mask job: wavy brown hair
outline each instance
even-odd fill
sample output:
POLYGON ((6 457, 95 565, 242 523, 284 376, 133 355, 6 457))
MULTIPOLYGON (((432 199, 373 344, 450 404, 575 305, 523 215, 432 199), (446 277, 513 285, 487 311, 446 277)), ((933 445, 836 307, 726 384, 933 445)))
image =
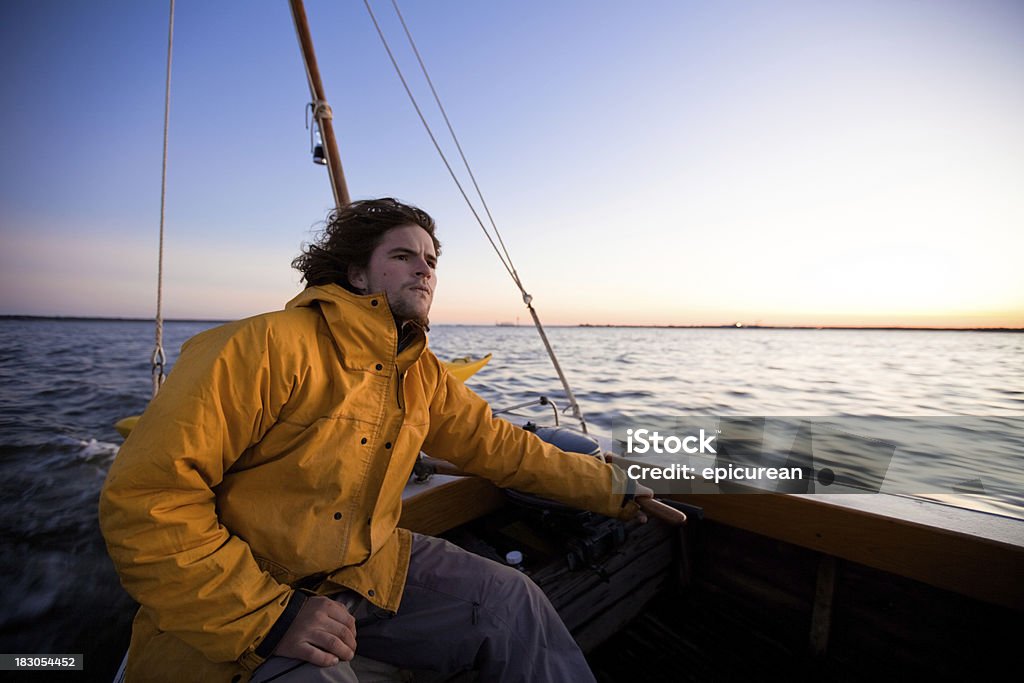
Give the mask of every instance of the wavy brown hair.
POLYGON ((386 232, 394 228, 412 224, 422 227, 431 237, 436 255, 440 256, 441 246, 435 234, 435 222, 426 212, 416 207, 388 197, 355 201, 344 207, 333 210, 328 216, 325 227, 313 243, 305 245, 301 254, 292 261, 292 266, 301 272, 307 287, 336 283, 356 293, 348 278, 349 267, 353 265, 363 268, 367 267, 372 254, 386 232))

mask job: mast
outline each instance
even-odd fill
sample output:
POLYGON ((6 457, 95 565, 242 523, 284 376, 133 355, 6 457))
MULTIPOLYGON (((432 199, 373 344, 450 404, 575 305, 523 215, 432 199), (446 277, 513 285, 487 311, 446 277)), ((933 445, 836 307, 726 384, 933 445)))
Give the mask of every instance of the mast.
POLYGON ((289 0, 290 6, 306 69, 312 100, 313 117, 320 131, 324 147, 325 158, 336 206, 340 208, 349 204, 350 198, 342 167, 332 121, 333 117, 331 109, 327 102, 316 59, 306 14, 302 0, 289 0))

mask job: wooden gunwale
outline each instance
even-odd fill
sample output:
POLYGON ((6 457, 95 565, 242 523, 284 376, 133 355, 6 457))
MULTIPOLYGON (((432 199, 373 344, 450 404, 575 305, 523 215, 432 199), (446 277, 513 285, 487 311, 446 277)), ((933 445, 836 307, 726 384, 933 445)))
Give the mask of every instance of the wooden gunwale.
MULTIPOLYGON (((1024 607, 1024 521, 944 505, 928 501, 880 494, 819 496, 768 494, 720 494, 716 495, 676 495, 669 498, 704 508, 706 519, 732 526, 988 602, 1020 610, 1024 607)), ((443 482, 423 490, 407 493, 400 526, 422 533, 438 534, 494 510, 505 503, 499 488, 481 479, 466 477, 443 482)))

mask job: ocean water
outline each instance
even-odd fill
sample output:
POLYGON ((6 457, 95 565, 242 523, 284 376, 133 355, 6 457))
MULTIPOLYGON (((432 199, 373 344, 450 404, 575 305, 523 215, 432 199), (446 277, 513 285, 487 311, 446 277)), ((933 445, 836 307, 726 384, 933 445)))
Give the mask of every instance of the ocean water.
MULTIPOLYGON (((616 425, 684 415, 825 416, 901 416, 928 419, 950 416, 979 416, 997 433, 978 453, 979 463, 928 460, 936 491, 981 471, 978 495, 961 495, 961 503, 1005 515, 1024 516, 1024 495, 1013 477, 1024 471, 1024 447, 1013 430, 1024 416, 1024 333, 988 332, 718 329, 552 328, 547 331, 593 432, 609 434, 616 425)), ((120 440, 112 426, 120 418, 141 412, 149 399, 153 326, 150 322, 0 319, 0 653, 86 653, 86 679, 109 680, 126 646, 133 606, 118 585, 96 524, 97 497, 120 440)), ((493 352, 494 360, 469 383, 496 408, 523 403, 543 394, 565 407, 562 389, 533 327, 435 326, 430 344, 442 359, 493 352)), ((170 322, 165 328, 165 348, 172 363, 182 342, 212 323, 170 322)), ((525 411, 536 421, 551 421, 551 408, 525 411)))

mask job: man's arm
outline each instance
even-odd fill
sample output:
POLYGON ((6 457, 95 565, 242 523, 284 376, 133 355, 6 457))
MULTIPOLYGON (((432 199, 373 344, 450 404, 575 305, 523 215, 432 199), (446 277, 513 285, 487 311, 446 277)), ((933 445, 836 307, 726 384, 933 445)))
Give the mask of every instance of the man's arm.
MULTIPOLYGON (((493 416, 487 403, 444 370, 443 379, 430 405, 430 430, 423 448, 427 453, 452 462, 467 472, 489 479, 497 485, 533 493, 613 517, 632 518, 638 513, 638 506, 626 496, 627 479, 621 470, 590 456, 564 452, 533 434, 493 416)), ((646 488, 635 495, 646 496, 650 493, 646 488)))
POLYGON ((275 581, 258 567, 248 544, 219 523, 214 489, 237 458, 269 429, 289 393, 288 378, 272 377, 266 357, 269 339, 265 330, 236 325, 209 331, 187 344, 171 375, 129 437, 111 467, 100 501, 100 523, 112 558, 126 590, 155 615, 158 628, 176 635, 214 661, 240 660, 250 669, 263 660, 254 653, 289 603, 293 590, 275 581))

